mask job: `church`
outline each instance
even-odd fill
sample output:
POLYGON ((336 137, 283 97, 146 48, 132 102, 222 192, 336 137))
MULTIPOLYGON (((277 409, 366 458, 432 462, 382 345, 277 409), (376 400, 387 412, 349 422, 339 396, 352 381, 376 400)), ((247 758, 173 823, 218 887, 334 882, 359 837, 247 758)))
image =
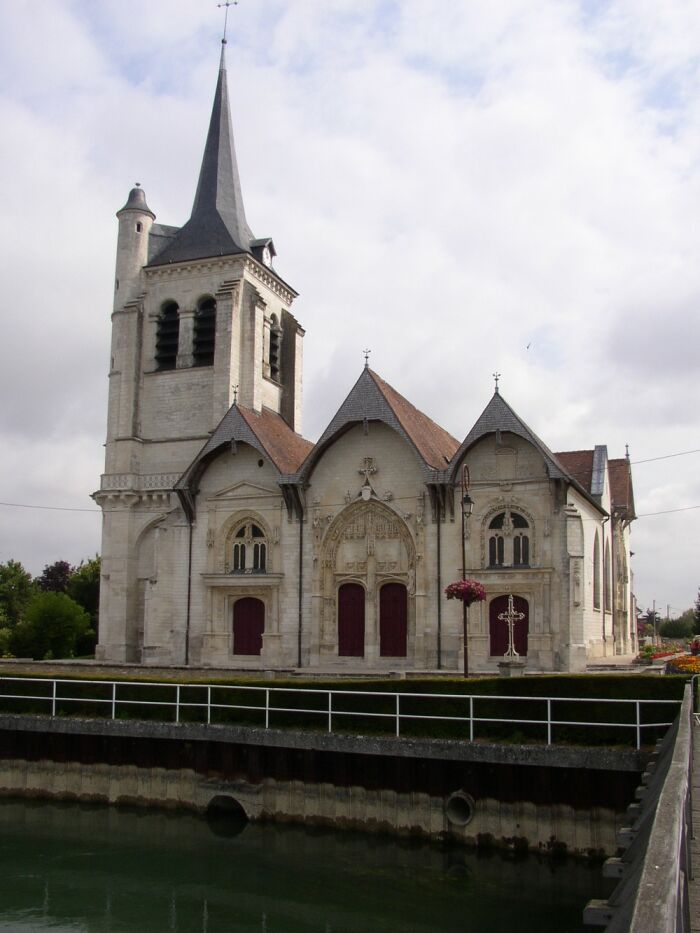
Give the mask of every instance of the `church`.
POLYGON ((224 42, 209 128, 191 216, 181 228, 156 223, 142 187, 133 188, 118 216, 105 469, 95 500, 104 512, 98 660, 254 671, 348 672, 463 671, 465 650, 463 604, 446 598, 446 586, 466 577, 483 583, 487 598, 469 608, 466 645, 469 671, 496 673, 505 656, 518 657, 529 671, 583 671, 590 660, 637 651, 631 578, 629 532, 635 513, 629 458, 609 459, 606 447, 554 453, 518 415, 498 389, 460 442, 423 413, 366 365, 316 444, 300 436, 304 331, 291 311, 297 292, 276 273, 274 240, 254 237, 246 218, 236 158, 228 95, 224 42), (514 621, 505 624, 509 600, 514 621))

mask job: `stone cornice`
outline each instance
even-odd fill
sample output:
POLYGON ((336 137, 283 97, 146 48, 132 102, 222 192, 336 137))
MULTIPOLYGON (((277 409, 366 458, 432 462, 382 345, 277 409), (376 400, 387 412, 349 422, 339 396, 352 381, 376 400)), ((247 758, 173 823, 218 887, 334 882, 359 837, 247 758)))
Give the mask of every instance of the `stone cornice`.
POLYGON ((253 573, 249 574, 237 573, 204 573, 200 575, 208 586, 217 587, 237 588, 241 587, 252 588, 267 588, 279 586, 285 575, 278 573, 253 573))
POLYGON ((271 270, 264 266, 248 254, 237 254, 233 256, 221 257, 212 257, 204 259, 186 261, 160 266, 145 266, 143 270, 149 280, 154 281, 189 277, 193 274, 210 273, 231 273, 241 267, 282 299, 285 303, 290 304, 298 294, 271 270))

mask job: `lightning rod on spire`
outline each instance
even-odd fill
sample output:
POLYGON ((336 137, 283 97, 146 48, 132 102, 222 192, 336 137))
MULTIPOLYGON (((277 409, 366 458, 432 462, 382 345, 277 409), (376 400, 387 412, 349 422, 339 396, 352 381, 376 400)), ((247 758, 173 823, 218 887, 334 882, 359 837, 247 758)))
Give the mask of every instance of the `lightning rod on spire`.
POLYGON ((228 12, 230 6, 238 4, 238 0, 224 0, 224 2, 218 3, 217 6, 219 8, 225 8, 225 16, 223 34, 222 40, 222 45, 225 45, 227 42, 226 36, 227 32, 227 28, 228 12))

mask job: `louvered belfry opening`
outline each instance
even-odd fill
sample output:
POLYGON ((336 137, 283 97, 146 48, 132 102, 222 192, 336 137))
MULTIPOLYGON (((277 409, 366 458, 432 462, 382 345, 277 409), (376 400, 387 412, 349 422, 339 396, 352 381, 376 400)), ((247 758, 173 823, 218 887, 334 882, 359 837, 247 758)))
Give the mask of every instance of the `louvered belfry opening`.
POLYGON ((168 370, 176 368, 177 360, 179 333, 179 309, 176 302, 168 302, 163 307, 158 322, 157 329, 155 358, 158 370, 168 370))
POLYGON ((274 313, 271 317, 269 352, 270 378, 279 382, 280 372, 280 355, 281 333, 281 328, 274 313))
POLYGON ((206 298, 199 303, 194 322, 194 335, 193 358, 194 366, 204 366, 213 365, 214 361, 216 322, 216 303, 214 298, 206 298))

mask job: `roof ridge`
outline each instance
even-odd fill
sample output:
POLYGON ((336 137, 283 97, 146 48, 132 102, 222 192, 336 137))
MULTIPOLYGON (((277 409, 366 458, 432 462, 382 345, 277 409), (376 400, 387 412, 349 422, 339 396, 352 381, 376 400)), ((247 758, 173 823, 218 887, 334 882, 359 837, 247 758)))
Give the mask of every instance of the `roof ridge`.
MULTIPOLYGON (((440 430, 448 438, 459 445, 459 441, 455 438, 444 428, 432 418, 416 406, 375 371, 368 367, 367 369, 370 375, 374 380, 383 395, 383 387, 388 388, 393 394, 397 396, 407 405, 420 416, 440 430)), ((386 400, 390 407, 394 410, 390 399, 385 396, 386 400)))

